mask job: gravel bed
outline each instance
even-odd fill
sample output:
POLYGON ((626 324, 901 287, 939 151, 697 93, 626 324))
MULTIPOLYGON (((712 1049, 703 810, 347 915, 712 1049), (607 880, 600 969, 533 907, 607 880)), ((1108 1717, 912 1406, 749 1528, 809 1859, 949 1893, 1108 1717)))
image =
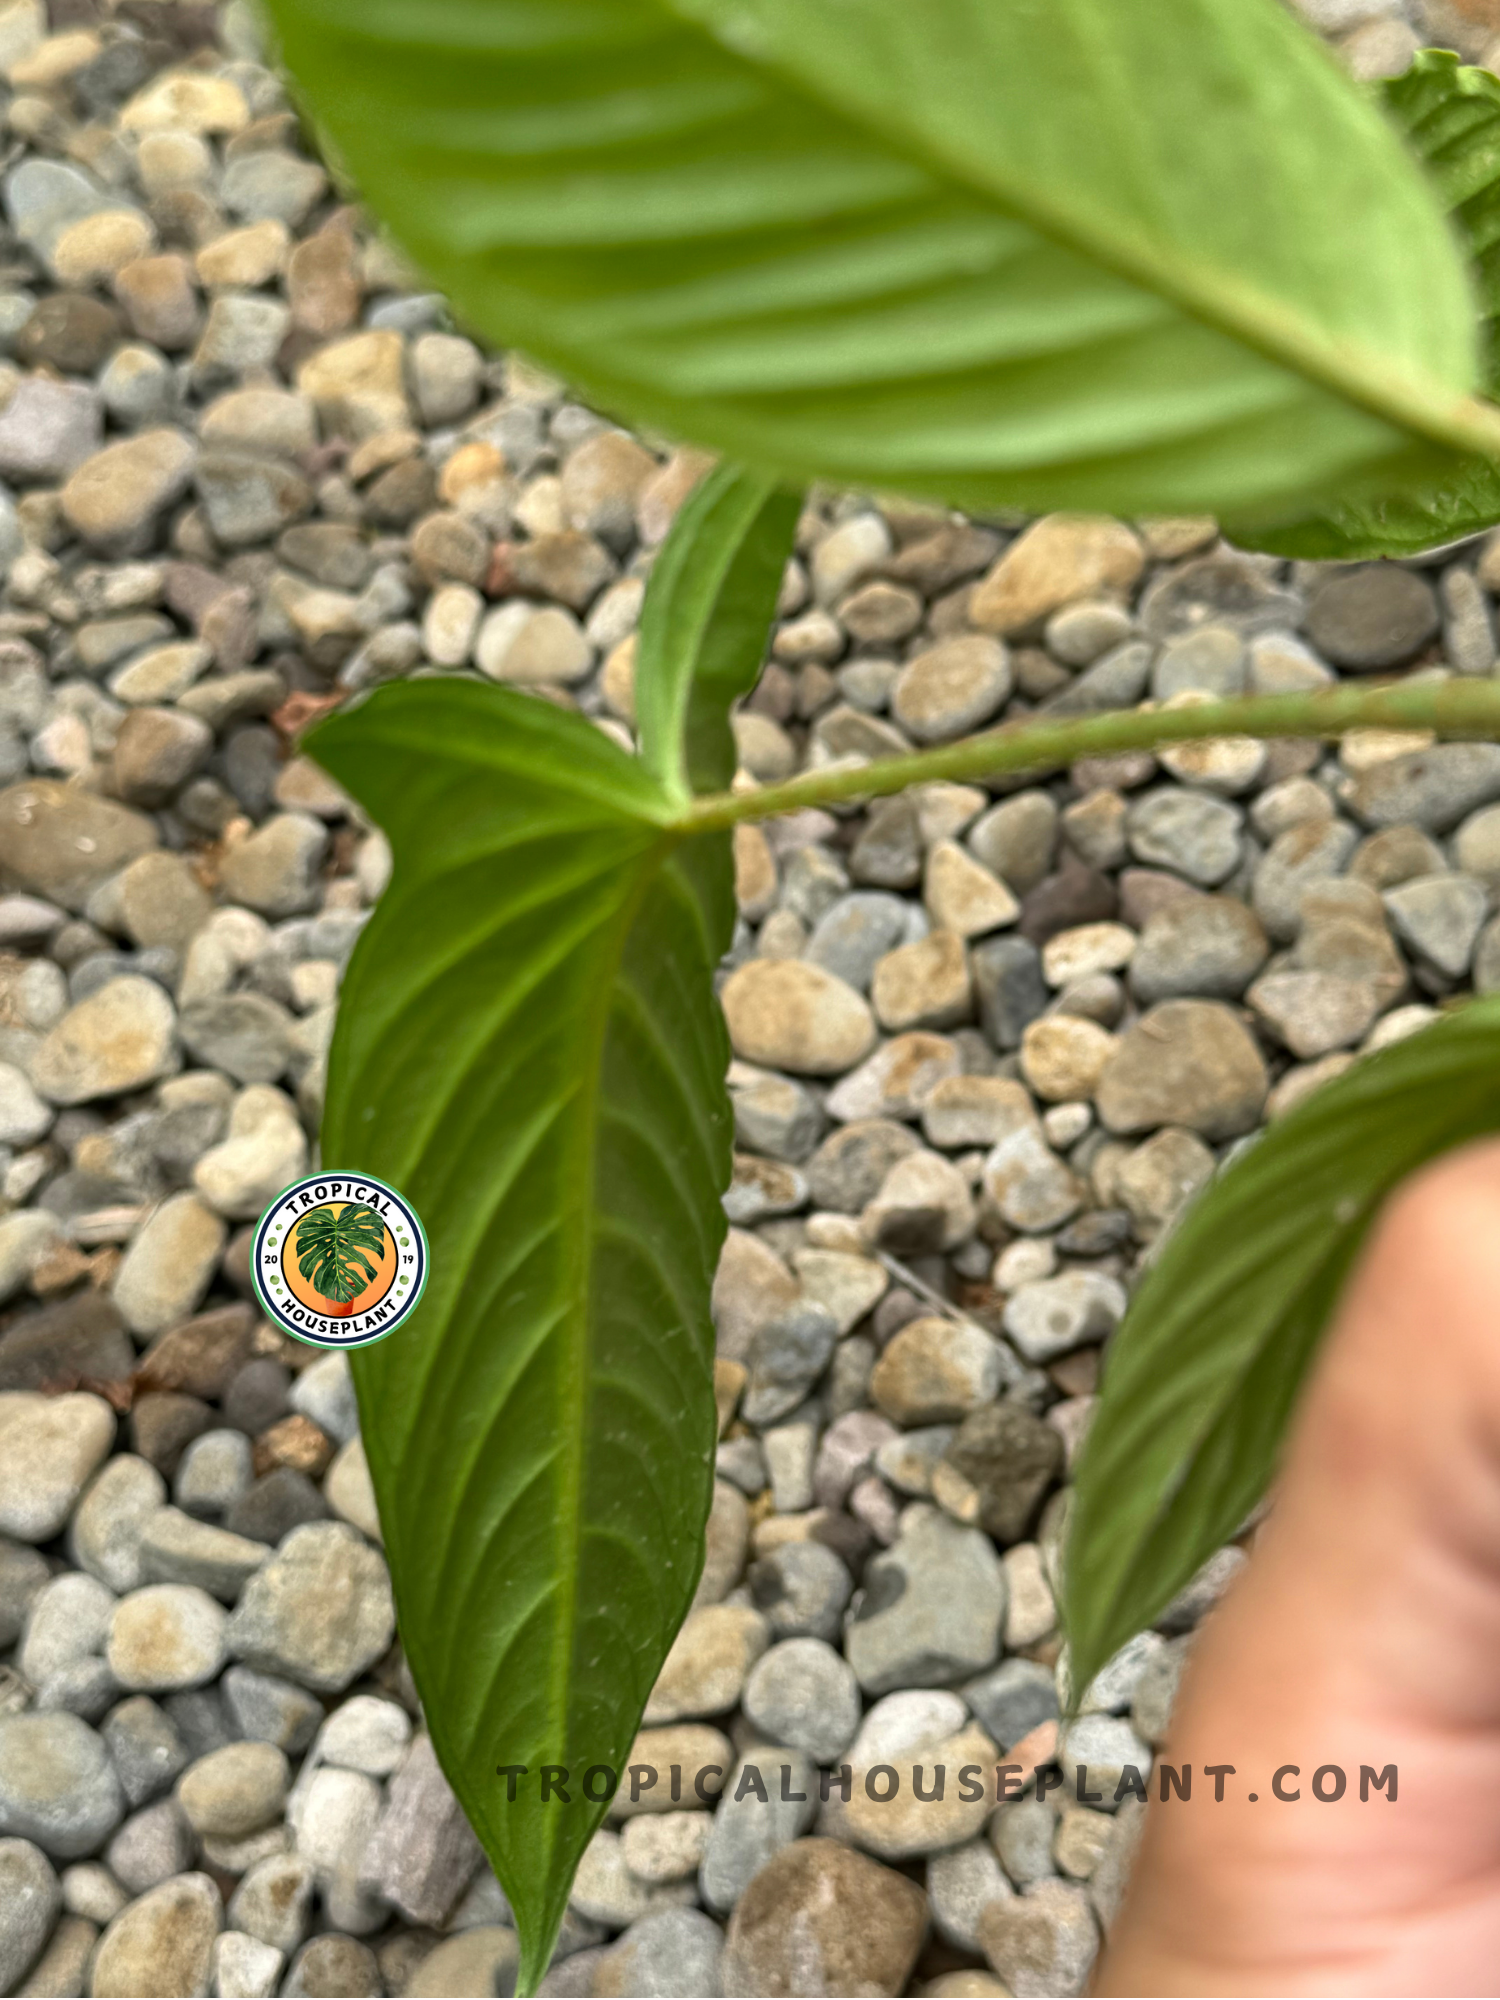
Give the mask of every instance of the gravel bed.
MULTIPOLYGON (((311 155, 243 0, 0 0, 5 147, 0 177, 0 969, 0 1993, 440 1994, 508 1992, 516 1954, 509 1909, 436 1765, 401 1651, 345 1361, 281 1339, 250 1302, 248 1225, 311 1162, 341 970, 390 869, 385 840, 295 746, 299 728, 350 692, 411 672, 474 672, 573 704, 628 742, 635 624, 652 556, 704 461, 616 430, 537 369, 463 338, 311 155)), ((1042 784, 931 785, 862 813, 808 813, 735 835, 741 921, 723 980, 739 1150, 716 1300, 722 1440, 704 1583, 648 1710, 636 1761, 730 1770, 718 1807, 623 1795, 584 1860, 548 1994, 1079 1993, 1125 1881, 1140 1805, 932 1800, 873 1810, 861 1780, 874 1766, 1044 1759, 1149 1768, 1195 1628, 1244 1557, 1233 1547, 1101 1675, 1059 1747, 1054 1559, 1107 1340, 1144 1259, 1221 1160, 1316 1087, 1469 991, 1500 990, 1500 747, 1367 731, 1341 748, 1229 741, 1087 763, 1042 784), (740 1782, 746 1766, 786 1764, 801 1800, 740 1782), (854 1796, 819 1804, 817 1773, 845 1763, 854 1796)), ((1370 672, 1494 674, 1500 537, 1420 563, 1339 572, 1239 554, 1205 521, 990 521, 821 493, 804 513, 765 676, 735 724, 743 773, 765 783, 818 763, 948 741, 1001 717, 1307 688, 1370 672)), ((1485 53, 1484 6, 1307 0, 1361 76, 1399 70, 1422 35, 1485 53)))

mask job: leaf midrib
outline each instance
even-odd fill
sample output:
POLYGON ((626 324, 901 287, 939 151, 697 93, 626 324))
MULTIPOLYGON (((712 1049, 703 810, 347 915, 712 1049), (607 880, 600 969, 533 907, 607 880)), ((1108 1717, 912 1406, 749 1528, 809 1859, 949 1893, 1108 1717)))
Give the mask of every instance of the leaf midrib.
POLYGON ((560 1399, 567 1413, 563 1448, 559 1453, 559 1496, 556 1543, 560 1557, 554 1581, 558 1609, 548 1689, 549 1734, 559 1750, 565 1745, 568 1720, 567 1696, 576 1628, 583 1513, 582 1493, 593 1275, 599 1231, 596 1227, 599 1111, 602 1100, 604 1053, 619 971, 640 908, 681 838, 670 834, 642 855, 637 880, 620 905, 591 1004, 583 1043, 587 1056, 586 1084, 575 1100, 572 1156, 577 1175, 578 1209, 584 1220, 582 1244, 564 1338, 558 1339, 560 1399))
POLYGON ((1123 232, 1112 234, 1024 178, 1002 193, 958 156, 951 157, 907 127, 898 134, 875 126, 854 94, 840 89, 836 78, 812 84, 788 64, 728 43, 675 0, 653 0, 672 19, 823 112, 830 109, 879 146, 903 156, 941 184, 956 185, 1003 212, 1014 214, 1058 245, 1171 302, 1187 316, 1383 420, 1464 452, 1483 451, 1487 439, 1493 457, 1500 458, 1500 411, 1473 394, 1467 396, 1399 374, 1351 342, 1332 339, 1271 299, 1215 269, 1216 291, 1207 288, 1192 266, 1123 232))

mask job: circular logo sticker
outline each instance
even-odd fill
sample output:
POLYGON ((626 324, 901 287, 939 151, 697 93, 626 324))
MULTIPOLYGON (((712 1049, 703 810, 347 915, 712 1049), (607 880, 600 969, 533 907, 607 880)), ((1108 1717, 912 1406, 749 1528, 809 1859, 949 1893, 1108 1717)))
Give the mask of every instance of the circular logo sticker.
POLYGON ((262 1215, 253 1242, 252 1271, 256 1292, 268 1317, 289 1336, 317 1347, 347 1349, 367 1346, 389 1335, 408 1317, 420 1299, 428 1274, 428 1245, 415 1211, 395 1190, 370 1176, 327 1175, 305 1177, 283 1190, 262 1215))

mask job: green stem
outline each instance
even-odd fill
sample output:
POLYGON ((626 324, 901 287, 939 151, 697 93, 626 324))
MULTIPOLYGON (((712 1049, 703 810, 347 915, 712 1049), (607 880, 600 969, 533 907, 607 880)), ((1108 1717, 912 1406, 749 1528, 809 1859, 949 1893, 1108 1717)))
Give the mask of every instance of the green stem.
POLYGON ((694 802, 678 823, 686 832, 703 832, 816 807, 826 807, 895 794, 914 784, 943 780, 957 782, 1057 769, 1084 757, 1153 749, 1166 744, 1230 736, 1261 738, 1334 738, 1356 728, 1429 729, 1443 736, 1500 736, 1500 683, 1482 679, 1415 680, 1379 686, 1343 685, 1309 693, 1263 696, 1167 709, 1124 710, 1053 721, 1028 718, 950 745, 855 766, 836 765, 751 791, 706 796, 694 802))

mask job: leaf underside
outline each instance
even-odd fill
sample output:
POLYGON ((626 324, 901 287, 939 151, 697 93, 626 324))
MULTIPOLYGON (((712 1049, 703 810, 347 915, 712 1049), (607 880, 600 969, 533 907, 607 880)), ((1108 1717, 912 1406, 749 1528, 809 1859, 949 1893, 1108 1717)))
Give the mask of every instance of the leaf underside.
POLYGON ((429 1234, 431 1280, 421 1306, 398 1336, 352 1358, 405 1645, 443 1765, 519 1913, 530 1983, 545 1969, 578 1857, 607 1809, 578 1789, 587 1766, 620 1763, 700 1573, 715 1449, 710 1288, 725 1225, 720 1199, 730 1168, 726 1038, 711 982, 734 922, 727 837, 678 840, 662 827, 662 795, 637 764, 581 718, 516 692, 426 679, 390 687, 317 733, 314 753, 389 834, 396 866, 344 983, 322 1136, 326 1163, 380 1175, 412 1201, 429 1234), (540 1765, 570 1767, 572 1805, 537 1802, 540 1765), (508 1763, 531 1768, 514 1807, 495 1769, 508 1763))
POLYGON ((272 0, 286 58, 365 193, 470 324, 557 367, 607 408, 782 474, 929 494, 959 505, 1277 516, 1313 492, 1399 485, 1433 460, 1412 439, 1447 438, 1451 404, 1479 380, 1472 297, 1434 194, 1381 117, 1275 0, 1051 0, 635 0, 272 0))
MULTIPOLYGON (((1430 172, 1471 265, 1479 300, 1485 395, 1500 398, 1500 82, 1489 70, 1464 66, 1450 51, 1424 50, 1408 72, 1382 86, 1386 108, 1430 172)), ((1484 531, 1500 520, 1500 467, 1472 456, 1451 461, 1434 480, 1420 480, 1368 505, 1352 499, 1315 511, 1271 531, 1246 527, 1241 539, 1266 551, 1316 560, 1413 554, 1484 531)))
POLYGON ((1349 1270, 1383 1201, 1405 1177, 1435 1156, 1500 1128, 1500 1000, 1485 1000, 1360 1063, 1270 1129, 1196 1201, 1147 1274, 1108 1353, 1099 1407, 1078 1467, 1065 1572, 1065 1610, 1075 1686, 1083 1687, 1125 1640, 1149 1624, 1213 1553, 1235 1534, 1271 1483, 1289 1417, 1349 1270))

